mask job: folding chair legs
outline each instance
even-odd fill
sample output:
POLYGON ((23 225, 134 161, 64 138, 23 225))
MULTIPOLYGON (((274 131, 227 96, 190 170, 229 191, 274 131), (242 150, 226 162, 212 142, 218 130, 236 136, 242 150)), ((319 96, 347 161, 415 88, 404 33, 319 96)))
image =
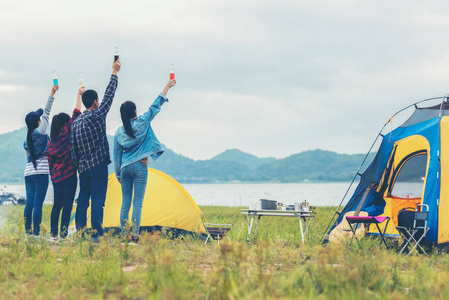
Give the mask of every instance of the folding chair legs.
POLYGON ((425 231, 417 241, 414 237, 418 231, 419 230, 413 230, 412 233, 411 233, 407 231, 407 233, 409 236, 409 238, 408 238, 404 236, 405 240, 406 240, 404 244, 404 245, 399 253, 403 253, 409 245, 412 246, 412 247, 407 255, 410 255, 415 248, 417 249, 419 248, 426 256, 427 254, 425 250, 424 250, 420 244, 419 244, 424 237, 425 237, 428 230, 424 229, 425 231))
POLYGON ((412 251, 416 248, 419 249, 417 248, 418 246, 420 250, 426 255, 427 255, 426 251, 424 250, 420 244, 419 244, 426 234, 426 231, 419 239, 417 242, 415 238, 414 239, 414 234, 411 238, 415 243, 409 252, 408 255, 410 255, 412 251))
MULTIPOLYGON (((210 238, 211 242, 213 239, 211 235, 212 234, 208 234, 208 235, 204 244, 208 244, 207 243, 210 238)), ((220 238, 220 234, 218 234, 217 237, 217 244, 219 244, 220 238)), ((225 237, 226 236, 230 244, 232 243, 228 235, 226 233, 225 237)))

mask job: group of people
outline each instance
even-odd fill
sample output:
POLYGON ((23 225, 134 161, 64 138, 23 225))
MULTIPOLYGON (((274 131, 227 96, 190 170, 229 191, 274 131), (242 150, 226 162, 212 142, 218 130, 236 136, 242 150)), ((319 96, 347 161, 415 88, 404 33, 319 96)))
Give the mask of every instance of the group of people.
MULTIPOLYGON (((79 177, 79 193, 75 217, 76 229, 83 233, 87 222, 87 211, 90 203, 91 208, 92 242, 98 242, 103 233, 102 221, 108 182, 108 166, 111 162, 106 132, 106 118, 112 104, 118 83, 117 75, 121 68, 121 62, 118 60, 113 63, 112 74, 103 99, 100 104, 97 92, 80 86, 72 116, 62 112, 53 116, 51 124, 50 136, 47 135, 50 114, 55 94, 59 88, 58 84, 53 86, 45 107, 26 114, 27 137, 23 145, 27 155, 27 164, 24 172, 27 202, 24 211, 25 229, 27 236, 39 239, 42 216, 42 207, 46 196, 50 176, 54 190, 54 202, 50 219, 51 233, 50 241, 55 242, 67 237, 71 214, 79 177), (81 101, 87 110, 81 113, 81 101)), ((164 152, 151 127, 151 122, 161 109, 162 105, 168 101, 167 96, 168 90, 176 84, 176 80, 170 80, 148 110, 138 117, 135 103, 131 101, 124 102, 120 108, 121 117, 123 124, 115 133, 113 154, 116 176, 122 187, 122 204, 120 216, 122 234, 123 238, 138 242, 139 237, 141 212, 148 176, 148 156, 156 159, 164 152), (125 237, 127 222, 132 224, 130 235, 125 237), (132 216, 129 220, 129 211, 132 202, 133 206, 132 216)))

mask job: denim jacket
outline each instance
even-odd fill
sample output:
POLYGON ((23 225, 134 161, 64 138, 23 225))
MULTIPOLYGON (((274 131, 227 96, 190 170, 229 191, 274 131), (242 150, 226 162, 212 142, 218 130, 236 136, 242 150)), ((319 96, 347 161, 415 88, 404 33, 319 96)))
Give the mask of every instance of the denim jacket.
POLYGON ((123 126, 119 127, 116 132, 114 138, 114 160, 115 170, 117 178, 120 178, 120 172, 122 168, 146 157, 151 156, 153 160, 156 160, 164 151, 153 130, 150 123, 160 111, 163 103, 169 101, 162 92, 156 99, 145 114, 139 116, 135 119, 131 120, 131 126, 134 132, 135 138, 130 137, 127 135, 123 126))

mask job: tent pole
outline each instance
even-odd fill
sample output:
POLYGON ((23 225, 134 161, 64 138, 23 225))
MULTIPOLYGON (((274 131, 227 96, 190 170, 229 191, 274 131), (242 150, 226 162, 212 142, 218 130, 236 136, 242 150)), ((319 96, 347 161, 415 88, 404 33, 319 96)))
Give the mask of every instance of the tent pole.
POLYGON ((321 243, 326 235, 326 234, 330 228, 336 220, 335 216, 336 217, 341 206, 353 184, 357 176, 362 174, 359 173, 364 164, 372 149, 376 143, 383 130, 391 119, 390 117, 390 120, 386 123, 384 125, 378 134, 367 153, 364 158, 358 169, 351 182, 343 197, 336 210, 331 220, 325 230, 320 240, 320 244, 321 243))

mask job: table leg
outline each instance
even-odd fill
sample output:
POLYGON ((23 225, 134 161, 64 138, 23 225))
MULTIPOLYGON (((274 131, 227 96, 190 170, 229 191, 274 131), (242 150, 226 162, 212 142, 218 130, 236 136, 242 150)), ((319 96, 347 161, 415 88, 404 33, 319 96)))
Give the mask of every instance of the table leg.
POLYGON ((304 243, 304 234, 302 222, 302 218, 303 217, 299 216, 299 222, 301 234, 302 243, 304 243))
POLYGON ((249 215, 248 218, 248 232, 247 241, 249 241, 249 237, 251 233, 253 223, 255 215, 255 214, 254 212, 251 216, 251 220, 249 223, 249 215))
POLYGON ((305 230, 305 235, 307 235, 308 242, 310 243, 310 239, 309 230, 310 225, 314 217, 312 216, 311 215, 309 222, 307 222, 307 218, 306 217, 302 217, 304 218, 305 230))
POLYGON ((258 218, 257 224, 255 232, 257 234, 258 229, 261 217, 261 215, 259 215, 258 218))

